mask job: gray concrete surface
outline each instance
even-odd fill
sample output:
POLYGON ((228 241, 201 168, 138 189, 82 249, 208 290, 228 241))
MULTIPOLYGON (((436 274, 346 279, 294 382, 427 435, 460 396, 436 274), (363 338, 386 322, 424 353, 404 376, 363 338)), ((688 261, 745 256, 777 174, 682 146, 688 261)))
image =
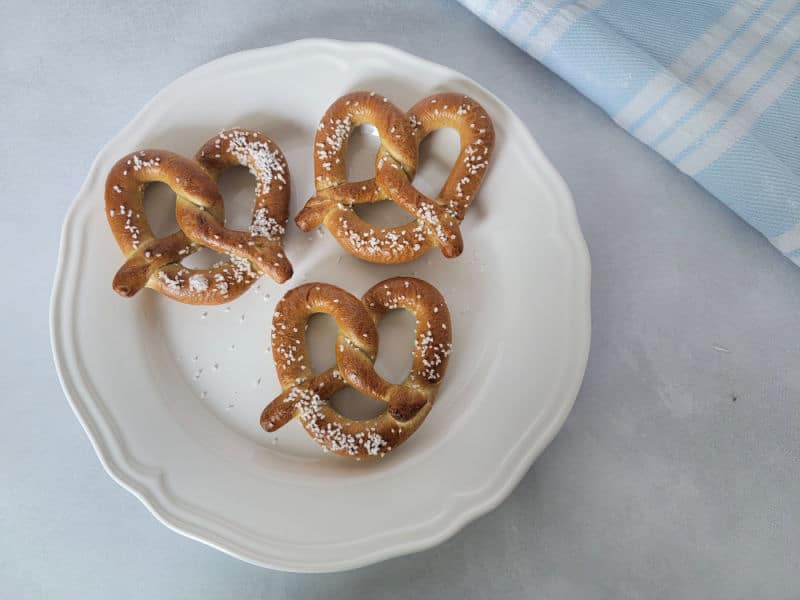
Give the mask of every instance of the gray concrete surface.
POLYGON ((12 599, 245 598, 550 598, 555 599, 800 598, 800 272, 743 222, 661 158, 622 131, 586 99, 456 4, 448 1, 160 2, 96 2, 7 2, 0 7, 0 168, 3 198, 0 242, 5 274, 2 307, 0 458, 0 597, 12 599), (103 471, 61 391, 52 364, 46 318, 62 218, 97 151, 164 85, 196 66, 227 53, 312 36, 382 41, 460 70, 497 93, 522 117, 572 189, 593 260, 593 344, 584 386, 566 426, 505 503, 437 548, 347 573, 319 576, 285 574, 252 567, 167 530, 103 471))

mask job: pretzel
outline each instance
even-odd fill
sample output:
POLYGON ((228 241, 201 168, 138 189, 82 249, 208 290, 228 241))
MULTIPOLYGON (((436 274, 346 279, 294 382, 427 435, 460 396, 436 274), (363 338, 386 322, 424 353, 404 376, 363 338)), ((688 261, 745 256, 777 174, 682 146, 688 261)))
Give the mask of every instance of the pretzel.
POLYGON ((266 273, 280 284, 292 276, 292 268, 280 245, 287 221, 290 189, 288 166, 280 149, 263 133, 237 128, 222 132, 207 142, 191 160, 166 150, 142 150, 123 157, 112 168, 106 180, 105 201, 108 222, 126 261, 116 274, 112 286, 122 296, 131 297, 144 287, 149 287, 173 299, 190 304, 220 304, 234 299, 244 293, 262 273, 266 273), (252 221, 248 231, 236 231, 224 227, 224 204, 216 182, 221 172, 233 165, 247 166, 256 177, 256 195, 252 221), (167 184, 176 195, 176 214, 179 230, 163 238, 156 238, 149 225, 143 207, 144 192, 148 184, 155 181, 167 184), (229 255, 230 259, 207 269, 194 269, 181 265, 182 259, 198 250, 202 245, 229 255))
POLYGON ((479 104, 467 96, 453 93, 436 94, 421 100, 405 115, 387 99, 368 92, 355 92, 342 97, 333 103, 321 120, 315 137, 315 194, 294 219, 300 228, 307 231, 324 224, 342 246, 351 253, 367 261, 386 264, 410 262, 434 247, 439 247, 447 258, 461 255, 463 247, 460 225, 484 177, 494 146, 494 129, 488 114, 479 104), (461 146, 458 158, 436 199, 429 199, 411 184, 416 171, 419 145, 428 134, 442 127, 451 127, 459 133, 461 146), (357 182, 347 181, 345 159, 348 140, 353 128, 364 123, 375 125, 381 141, 376 158, 376 173, 373 179, 357 182), (383 228, 370 225, 355 213, 354 205, 383 201, 392 199, 417 219, 413 222, 399 227, 383 228))
POLYGON ((450 314, 444 299, 432 285, 416 278, 394 277, 378 283, 365 293, 361 300, 333 285, 321 283, 306 284, 289 291, 276 306, 271 336, 273 358, 283 392, 262 411, 260 425, 268 432, 275 431, 294 418, 298 419, 309 435, 326 450, 344 456, 357 458, 381 456, 397 447, 417 430, 431 410, 440 383, 444 375, 452 347, 450 314), (377 323, 386 312, 403 307, 416 315, 417 324, 411 371, 401 384, 392 384, 381 377, 373 368, 378 349, 377 323), (305 332, 309 317, 315 313, 326 313, 335 318, 339 330, 336 342, 336 367, 317 374, 312 373, 308 357, 305 332), (386 402, 387 409, 377 417, 366 420, 351 420, 338 413, 329 403, 331 396, 348 385, 373 398, 386 402))

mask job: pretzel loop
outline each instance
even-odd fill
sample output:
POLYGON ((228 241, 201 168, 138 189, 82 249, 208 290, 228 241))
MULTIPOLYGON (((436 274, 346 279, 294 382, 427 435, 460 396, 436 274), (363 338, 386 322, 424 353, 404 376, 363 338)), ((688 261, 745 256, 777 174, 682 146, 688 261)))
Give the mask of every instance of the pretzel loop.
POLYGON ((264 272, 280 283, 291 277, 292 268, 280 245, 288 217, 289 183, 288 167, 280 149, 262 133, 237 128, 225 131, 208 141, 192 160, 166 150, 143 150, 125 156, 114 165, 107 177, 105 199, 108 221, 120 248, 127 259, 114 278, 113 289, 124 296, 132 296, 144 287, 149 287, 173 299, 192 304, 218 304, 237 298, 264 272), (249 167, 256 177, 256 198, 251 225, 248 231, 236 231, 224 227, 224 203, 215 181, 225 169, 236 164, 249 167), (143 202, 146 185, 157 181, 167 184, 176 195, 176 219, 180 230, 162 238, 155 238, 144 212, 143 202), (206 269, 191 269, 181 264, 182 259, 197 251, 202 246, 230 255, 230 260, 206 269))
POLYGON ((311 437, 329 451, 348 456, 362 457, 382 455, 401 443, 417 430, 431 409, 439 385, 444 374, 451 349, 450 317, 444 298, 432 285, 415 278, 395 277, 376 284, 359 300, 338 287, 321 283, 306 284, 288 292, 276 307, 273 318, 272 341, 273 356, 283 392, 262 411, 261 424, 266 431, 275 431, 296 417, 311 437), (378 348, 377 324, 384 313, 399 308, 409 310, 418 318, 411 372, 401 384, 392 384, 381 377, 373 368, 378 348), (336 343, 337 367, 313 375, 307 355, 305 331, 308 318, 319 311, 335 317, 339 330, 336 343), (329 398, 348 385, 371 397, 387 403, 386 411, 373 419, 355 421, 345 418, 330 405, 329 398))

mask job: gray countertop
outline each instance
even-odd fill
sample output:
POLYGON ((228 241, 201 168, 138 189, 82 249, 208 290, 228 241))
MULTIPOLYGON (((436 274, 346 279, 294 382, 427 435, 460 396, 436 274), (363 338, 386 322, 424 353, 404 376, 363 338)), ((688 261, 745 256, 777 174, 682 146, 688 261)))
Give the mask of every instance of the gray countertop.
POLYGON ((0 596, 13 599, 242 598, 665 598, 798 598, 800 589, 800 272, 753 230, 692 181, 619 128, 577 92, 454 2, 337 1, 273 2, 94 2, 6 3, 0 9, 0 99, 2 103, 0 150, 4 196, 0 241, 10 279, 2 298, 3 326, 0 441, 0 596), (525 122, 572 190, 593 261, 593 342, 583 389, 563 430, 505 502, 437 548, 350 572, 319 576, 278 573, 250 566, 169 531, 106 475, 62 394, 49 353, 48 305, 62 219, 97 151, 161 88, 191 68, 231 52, 317 36, 385 42, 464 72, 500 96, 525 122))

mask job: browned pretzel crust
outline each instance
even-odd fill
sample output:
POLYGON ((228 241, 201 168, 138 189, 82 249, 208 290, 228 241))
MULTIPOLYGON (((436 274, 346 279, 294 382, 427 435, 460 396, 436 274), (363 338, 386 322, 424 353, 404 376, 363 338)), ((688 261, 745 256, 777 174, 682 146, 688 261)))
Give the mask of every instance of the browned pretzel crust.
POLYGON ((404 441, 418 429, 431 409, 452 348, 450 314, 444 299, 432 285, 416 278, 394 277, 374 285, 360 300, 340 288, 325 283, 309 283, 289 291, 276 306, 271 337, 273 357, 283 392, 263 410, 260 423, 266 431, 276 431, 296 416, 310 436, 327 450, 341 455, 358 458, 384 455, 404 441), (402 308, 416 314, 417 324, 412 369, 402 384, 387 383, 373 367, 378 348, 377 324, 387 311, 402 308), (308 319, 313 313, 325 313, 333 316, 339 329, 336 344, 337 367, 318 374, 312 374, 308 355, 305 332, 308 319), (372 420, 351 420, 338 413, 328 402, 331 396, 349 384, 368 396, 387 402, 387 410, 372 420))
POLYGON ((315 194, 296 217, 296 224, 305 231, 324 224, 345 249, 364 260, 380 263, 404 263, 415 259, 434 247, 439 247, 446 257, 457 257, 463 250, 460 224, 484 177, 491 157, 495 138, 492 122, 485 110, 468 96, 452 93, 436 94, 421 100, 405 115, 384 97, 368 92, 355 92, 342 97, 333 103, 321 120, 315 138, 315 194), (436 199, 428 198, 414 187, 412 182, 417 166, 419 144, 431 131, 448 126, 459 133, 461 145, 460 152, 448 178, 436 199), (376 178, 358 182, 347 182, 345 159, 348 140, 353 128, 366 122, 377 127, 381 142, 376 158, 376 178), (372 226, 359 217, 353 209, 355 205, 382 201, 392 199, 415 217, 416 221, 399 227, 383 228, 372 226))
POLYGON ((105 201, 108 222, 120 248, 127 260, 114 277, 113 289, 123 296, 132 296, 144 287, 149 287, 173 299, 190 304, 220 304, 239 297, 264 272, 280 284, 292 276, 292 268, 282 249, 281 243, 287 221, 290 186, 288 166, 280 149, 263 133, 237 128, 222 132, 207 142, 197 154, 194 161, 165 150, 142 150, 123 157, 112 168, 106 180, 105 201), (227 168, 235 165, 247 166, 256 177, 256 197, 252 222, 248 231, 235 231, 224 227, 224 204, 216 184, 217 177, 227 168), (176 214, 179 230, 163 238, 155 238, 144 213, 143 200, 146 186, 155 180, 167 184, 176 194, 176 214), (180 264, 182 259, 198 250, 201 245, 231 256, 229 260, 208 269, 191 269, 180 264))

